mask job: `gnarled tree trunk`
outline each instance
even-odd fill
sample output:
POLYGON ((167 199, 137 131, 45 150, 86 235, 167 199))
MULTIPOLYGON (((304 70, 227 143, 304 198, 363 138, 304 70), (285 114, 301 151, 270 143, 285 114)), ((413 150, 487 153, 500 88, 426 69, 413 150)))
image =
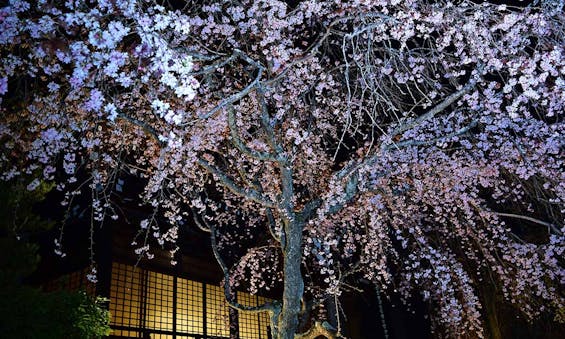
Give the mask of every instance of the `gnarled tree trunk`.
POLYGON ((285 226, 286 236, 286 245, 283 251, 284 277, 284 285, 282 310, 278 322, 278 332, 275 339, 293 339, 298 328, 298 317, 301 307, 301 302, 303 294, 304 286, 301 270, 302 247, 302 225, 296 221, 291 221, 285 226))

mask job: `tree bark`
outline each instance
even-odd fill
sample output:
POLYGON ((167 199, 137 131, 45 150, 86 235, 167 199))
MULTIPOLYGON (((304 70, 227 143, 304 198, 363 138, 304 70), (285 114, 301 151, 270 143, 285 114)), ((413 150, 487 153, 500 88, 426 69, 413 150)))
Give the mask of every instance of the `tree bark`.
POLYGON ((301 272, 302 244, 302 224, 292 219, 285 227, 287 245, 283 252, 284 259, 284 285, 282 306, 282 310, 280 315, 278 331, 276 339, 293 339, 298 328, 298 317, 301 307, 301 302, 304 288, 304 284, 301 272))

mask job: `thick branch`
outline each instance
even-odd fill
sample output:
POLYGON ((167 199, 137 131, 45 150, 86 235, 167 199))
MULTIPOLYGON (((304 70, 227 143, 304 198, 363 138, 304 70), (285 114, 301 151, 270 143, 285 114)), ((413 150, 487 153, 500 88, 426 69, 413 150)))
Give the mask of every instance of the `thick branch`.
POLYGON ((260 83, 261 78, 263 73, 265 69, 261 64, 255 61, 239 50, 234 50, 234 56, 240 57, 248 63, 253 65, 257 67, 258 72, 254 80, 241 91, 232 95, 227 98, 223 99, 217 106, 207 113, 199 117, 201 119, 206 119, 210 117, 219 111, 232 104, 235 102, 240 100, 247 95, 252 91, 257 88, 260 83))
POLYGON ((151 135, 162 147, 166 144, 160 140, 159 141, 159 136, 156 130, 146 123, 142 121, 129 116, 122 113, 119 113, 117 116, 118 119, 122 119, 142 128, 145 131, 151 135))
MULTIPOLYGON (((478 79, 472 76, 471 74, 471 78, 467 84, 462 88, 456 92, 450 95, 444 100, 426 113, 420 116, 415 119, 404 124, 396 128, 391 134, 391 138, 415 127, 431 119, 436 115, 444 110, 454 103, 464 95, 473 89, 476 85, 478 79)), ((484 67, 480 65, 476 68, 477 78, 484 67)))
POLYGON ((389 150, 394 148, 396 149, 400 149, 405 147, 430 145, 440 141, 458 136, 466 133, 477 125, 477 121, 473 121, 468 125, 454 132, 433 139, 427 140, 409 140, 401 142, 388 145, 384 147, 384 150, 389 150))
POLYGON ((211 73, 233 61, 236 57, 235 53, 234 55, 231 56, 223 60, 217 62, 213 64, 206 66, 199 70, 194 72, 189 73, 194 76, 199 75, 201 75, 211 73))
MULTIPOLYGON (((288 216, 286 217, 294 218, 293 214, 294 214, 292 202, 293 191, 292 172, 288 169, 290 165, 284 154, 284 149, 277 141, 273 127, 271 126, 270 117, 267 104, 264 95, 265 88, 260 85, 256 92, 261 111, 261 124, 266 136, 266 141, 269 145, 274 153, 275 159, 278 163, 282 178, 283 197, 282 198, 283 204, 282 208, 288 216)), ((281 234, 278 238, 284 250, 286 246, 286 231, 284 227, 281 230, 281 234)))
POLYGON ((271 118, 268 109, 265 97, 264 96, 265 89, 261 84, 257 91, 257 97, 260 105, 261 113, 261 123, 262 127, 265 132, 266 136, 266 140, 269 145, 273 150, 279 162, 287 160, 282 157, 284 151, 281 145, 277 142, 273 127, 270 120, 271 118))
POLYGON ((203 225, 205 224, 205 222, 203 223, 198 220, 196 211, 191 207, 191 211, 193 216, 193 220, 199 229, 205 232, 211 232, 211 229, 207 226, 203 225))
POLYGON ((241 304, 234 301, 232 297, 232 293, 230 283, 229 269, 221 257, 217 244, 215 226, 212 224, 208 224, 203 218, 203 221, 206 225, 210 232, 211 245, 213 252, 215 258, 223 272, 224 276, 224 292, 227 303, 228 302, 229 306, 240 311, 248 312, 252 313, 267 312, 273 313, 275 311, 275 307, 273 303, 266 303, 262 305, 258 306, 246 306, 241 304))
POLYGON ((331 214, 334 214, 338 212, 347 204, 353 200, 358 191, 358 174, 353 174, 350 178, 346 184, 345 195, 337 204, 334 204, 330 207, 328 212, 331 214))
POLYGON ((354 172, 348 179, 345 185, 345 195, 336 202, 331 203, 327 200, 337 200, 335 197, 330 197, 326 200, 318 199, 313 200, 307 203, 301 212, 301 216, 303 220, 307 220, 312 217, 319 207, 329 204, 331 204, 326 214, 327 215, 331 215, 335 214, 339 212, 349 203, 354 199, 358 192, 358 174, 354 172))
POLYGON ((221 56, 227 56, 227 54, 223 53, 222 53, 208 49, 207 50, 216 55, 211 55, 203 54, 195 50, 181 49, 182 52, 190 56, 195 60, 200 61, 213 61, 217 59, 221 56))
POLYGON ((301 334, 298 334, 293 338, 298 339, 314 339, 318 337, 318 336, 322 336, 329 339, 333 339, 342 338, 330 324, 326 322, 322 322, 316 321, 312 327, 306 332, 301 334))
POLYGON ((235 111, 232 105, 228 109, 228 124, 230 129, 230 133, 232 138, 232 141, 237 148, 243 153, 256 159, 264 161, 271 161, 275 160, 274 156, 267 152, 263 152, 254 150, 246 146, 239 136, 237 130, 237 126, 235 118, 235 111))
POLYGON ((233 193, 237 195, 256 202, 266 207, 273 208, 277 206, 257 191, 253 189, 243 188, 239 186, 230 178, 224 173, 217 168, 213 166, 205 160, 201 159, 197 159, 197 163, 209 172, 214 175, 218 178, 220 184, 228 189, 233 193))

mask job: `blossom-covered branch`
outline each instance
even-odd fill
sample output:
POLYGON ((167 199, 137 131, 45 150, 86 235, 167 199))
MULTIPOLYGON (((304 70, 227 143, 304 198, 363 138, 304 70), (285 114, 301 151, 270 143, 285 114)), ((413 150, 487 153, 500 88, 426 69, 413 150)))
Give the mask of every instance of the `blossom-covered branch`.
POLYGON ((113 192, 122 178, 133 176, 144 186, 140 199, 155 214, 139 223, 143 246, 135 250, 146 255, 151 244, 176 246, 179 225, 193 226, 211 236, 225 274, 225 262, 237 262, 238 270, 230 272, 230 289, 246 288, 251 292, 280 291, 279 302, 271 304, 272 338, 287 339, 341 329, 341 317, 310 319, 329 298, 338 307, 342 292, 359 290, 362 280, 386 296, 397 295, 407 304, 415 298, 431 304, 433 329, 445 337, 484 337, 489 326, 480 283, 496 284, 497 299, 510 304, 530 321, 546 314, 563 323, 565 269, 561 258, 565 252, 565 123, 565 21, 562 1, 540 1, 523 7, 448 0, 317 1, 243 0, 238 2, 212 1, 185 4, 135 0, 54 2, 11 0, 0 9, 0 146, 0 173, 5 181, 26 173, 38 176, 27 187, 35 190, 42 180, 55 182, 69 205, 87 182, 91 189, 93 223, 102 223, 107 217, 120 218, 113 192))

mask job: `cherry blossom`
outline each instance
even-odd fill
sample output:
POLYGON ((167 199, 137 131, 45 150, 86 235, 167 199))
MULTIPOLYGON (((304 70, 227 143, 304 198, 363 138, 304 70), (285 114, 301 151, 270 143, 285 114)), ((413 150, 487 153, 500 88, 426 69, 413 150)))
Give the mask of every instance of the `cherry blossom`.
MULTIPOLYGON (((120 216, 113 209, 113 193, 131 188, 123 187, 123 178, 137 176, 144 186, 138 200, 151 212, 140 224, 131 249, 141 257, 153 258, 153 245, 170 251, 173 264, 182 227, 195 227, 209 234, 213 252, 224 274, 224 286, 229 305, 242 311, 271 313, 273 338, 340 337, 342 328, 317 319, 298 321, 307 314, 324 316, 323 308, 351 290, 374 288, 384 296, 399 295, 407 304, 414 296, 431 304, 434 331, 445 337, 485 337, 485 313, 480 284, 497 284, 502 298, 529 320, 547 314, 564 323, 565 175, 564 134, 565 66, 563 1, 538 1, 524 7, 464 1, 380 0, 286 2, 275 0, 215 1, 176 7, 158 2, 135 0, 51 3, 13 0, 0 9, 0 100, 1 174, 6 181, 25 172, 39 176, 27 186, 33 191, 41 180, 54 181, 65 196, 62 205, 70 208, 74 195, 90 194, 96 224, 120 216), (250 308, 231 300, 235 287, 253 292, 282 288, 280 301, 250 308), (312 322, 311 329, 298 326, 312 322)), ((62 255, 64 239, 57 239, 56 251, 62 255)))

